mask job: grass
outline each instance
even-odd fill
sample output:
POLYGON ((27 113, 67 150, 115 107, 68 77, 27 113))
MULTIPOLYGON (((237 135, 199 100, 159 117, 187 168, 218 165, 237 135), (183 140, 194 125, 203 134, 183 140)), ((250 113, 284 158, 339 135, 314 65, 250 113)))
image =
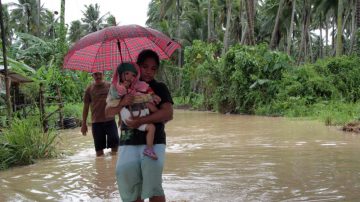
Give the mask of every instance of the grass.
POLYGON ((34 163, 37 159, 52 158, 57 156, 56 148, 57 140, 57 134, 53 131, 43 132, 41 128, 39 117, 30 117, 26 119, 14 119, 11 124, 9 128, 6 128, 0 136, 0 170, 8 168, 14 166, 24 165, 28 165, 34 163))

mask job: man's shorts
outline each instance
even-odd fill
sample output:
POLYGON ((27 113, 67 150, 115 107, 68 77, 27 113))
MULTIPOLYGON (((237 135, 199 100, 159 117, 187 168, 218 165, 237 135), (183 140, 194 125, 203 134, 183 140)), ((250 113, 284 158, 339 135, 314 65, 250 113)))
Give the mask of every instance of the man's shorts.
POLYGON ((115 120, 111 120, 111 121, 104 122, 92 123, 92 132, 94 140, 95 150, 98 151, 102 150, 106 148, 114 148, 118 147, 119 143, 119 138, 118 129, 115 120))
POLYGON ((120 151, 118 157, 116 171, 117 182, 121 198, 125 202, 130 201, 134 201, 139 198, 144 199, 149 198, 155 196, 164 196, 164 192, 162 186, 162 174, 164 165, 165 155, 165 144, 154 144, 154 150, 159 160, 154 160, 148 157, 143 155, 143 152, 146 146, 147 145, 125 145, 119 147, 120 151))

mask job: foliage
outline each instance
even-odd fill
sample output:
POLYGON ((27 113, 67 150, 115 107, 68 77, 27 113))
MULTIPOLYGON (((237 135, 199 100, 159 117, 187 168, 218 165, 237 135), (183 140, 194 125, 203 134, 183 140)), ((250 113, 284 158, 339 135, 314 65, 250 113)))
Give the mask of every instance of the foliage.
POLYGON ((194 40, 192 46, 187 47, 185 50, 185 64, 181 72, 181 77, 180 92, 178 92, 178 95, 188 99, 191 104, 192 100, 196 98, 198 93, 204 95, 203 99, 204 103, 206 109, 210 109, 213 105, 212 96, 214 92, 218 85, 220 72, 218 68, 221 61, 219 57, 221 49, 221 43, 206 43, 198 40, 194 40))
POLYGON ((37 70, 40 66, 45 65, 50 61, 53 60, 55 54, 56 54, 57 50, 56 43, 55 43, 51 41, 47 41, 33 35, 24 33, 17 33, 17 37, 18 37, 17 41, 13 45, 13 47, 16 51, 16 59, 20 61, 24 61, 24 63, 37 70))
POLYGON ((34 163, 38 159, 45 158, 49 158, 53 157, 57 155, 55 146, 57 142, 57 136, 55 132, 51 131, 44 133, 41 129, 41 123, 39 117, 28 117, 30 118, 19 120, 21 119, 14 119, 12 122, 10 127, 4 130, 3 134, 0 137, 0 169, 4 169, 11 166, 22 165, 26 165, 34 163))
POLYGON ((222 112, 249 113, 253 113, 258 106, 269 104, 278 92, 280 87, 279 84, 284 72, 288 69, 292 67, 290 58, 285 54, 278 52, 269 51, 266 45, 260 45, 253 47, 237 45, 234 46, 226 53, 223 64, 219 67, 220 77, 220 85, 218 86, 214 96, 217 102, 218 110, 222 112))
POLYGON ((88 85, 91 80, 91 78, 88 73, 84 72, 65 71, 61 71, 55 66, 50 63, 48 67, 42 66, 37 72, 37 76, 40 81, 45 81, 47 93, 48 96, 56 96, 57 92, 56 88, 60 86, 62 98, 66 102, 77 102, 81 101, 85 87, 88 85))

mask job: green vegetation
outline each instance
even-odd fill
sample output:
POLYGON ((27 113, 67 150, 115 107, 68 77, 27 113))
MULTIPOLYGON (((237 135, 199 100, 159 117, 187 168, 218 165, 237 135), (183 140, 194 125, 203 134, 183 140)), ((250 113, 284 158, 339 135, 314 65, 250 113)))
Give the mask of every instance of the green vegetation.
POLYGON ((34 163, 36 159, 47 158, 51 158, 57 156, 55 145, 57 140, 57 134, 53 131, 49 131, 45 133, 41 130, 41 123, 39 117, 28 117, 30 118, 19 120, 21 119, 14 119, 9 128, 6 128, 0 136, 0 170, 5 169, 11 166, 20 165, 26 165, 34 163))
POLYGON ((195 40, 193 45, 185 50, 185 59, 186 63, 180 73, 183 80, 181 87, 175 93, 175 104, 179 106, 190 106, 194 109, 205 109, 227 113, 241 113, 271 116, 310 117, 322 120, 328 125, 344 124, 350 121, 359 120, 360 116, 359 95, 360 81, 357 77, 360 73, 360 59, 356 56, 345 56, 320 60, 313 64, 295 65, 292 59, 284 53, 268 50, 267 45, 249 46, 238 45, 231 47, 224 57, 216 58, 218 49, 214 48, 214 44, 209 44, 195 40))

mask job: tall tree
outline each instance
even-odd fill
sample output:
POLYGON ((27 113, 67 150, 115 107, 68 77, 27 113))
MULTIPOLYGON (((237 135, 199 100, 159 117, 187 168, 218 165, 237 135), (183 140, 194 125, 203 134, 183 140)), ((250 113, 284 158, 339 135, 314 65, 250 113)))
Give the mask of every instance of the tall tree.
POLYGON ((212 28, 212 13, 211 0, 207 0, 208 7, 207 8, 207 19, 208 35, 207 40, 210 41, 212 40, 212 31, 213 33, 212 28))
POLYGON ((63 56, 65 53, 66 46, 65 42, 66 38, 65 21, 65 0, 61 0, 61 4, 60 19, 60 38, 58 46, 59 48, 59 56, 57 59, 57 64, 60 66, 58 67, 62 66, 62 60, 63 56))
POLYGON ((290 55, 291 53, 292 38, 294 30, 294 20, 296 8, 296 0, 292 0, 292 5, 291 18, 289 31, 287 35, 287 54, 290 55))
POLYGON ((38 18, 41 18, 40 17, 42 9, 38 3, 41 3, 37 0, 19 0, 18 3, 11 2, 9 5, 12 9, 11 15, 11 19, 15 29, 17 31, 25 33, 30 33, 34 35, 38 35, 38 28, 40 25, 40 19, 38 24, 38 18))
MULTIPOLYGON (((180 18, 181 12, 180 8, 181 8, 180 4, 180 0, 176 0, 176 8, 177 18, 176 16, 177 24, 177 38, 180 39, 181 37, 181 31, 180 18)), ((182 67, 182 50, 180 47, 178 50, 178 66, 181 67, 182 67)))
POLYGON ((356 23, 356 12, 357 4, 357 0, 352 0, 352 4, 351 8, 352 12, 351 29, 351 35, 350 44, 350 48, 349 53, 351 54, 355 48, 356 46, 355 42, 356 36, 356 32, 357 28, 356 23))
POLYGON ((226 19, 226 25, 224 37, 223 42, 224 46, 222 52, 222 54, 225 54, 228 49, 229 45, 230 26, 231 15, 232 5, 232 1, 230 0, 226 0, 226 14, 227 12, 226 19))
POLYGON ((270 47, 271 49, 275 49, 278 45, 280 39, 279 38, 279 33, 278 35, 279 30, 280 18, 281 18, 284 5, 284 0, 280 0, 280 1, 278 5, 278 9, 275 21, 275 23, 272 34, 270 43, 270 47))
POLYGON ((338 4, 337 21, 337 33, 336 50, 336 56, 341 56, 343 52, 342 34, 343 33, 342 30, 343 23, 342 25, 343 8, 344 10, 343 0, 338 0, 338 4))
POLYGON ((85 11, 82 11, 82 12, 84 16, 85 17, 80 19, 84 22, 86 33, 90 33, 95 32, 102 29, 105 25, 104 26, 103 22, 105 18, 109 13, 104 14, 106 15, 100 16, 100 6, 96 3, 95 5, 91 4, 89 5, 85 5, 85 11))
POLYGON ((72 21, 70 26, 69 33, 69 40, 72 44, 73 43, 80 39, 84 34, 83 35, 84 31, 84 30, 82 26, 80 21, 79 20, 73 21, 72 21))
POLYGON ((254 45, 255 43, 255 34, 254 29, 255 25, 254 20, 255 22, 255 9, 254 0, 246 0, 246 10, 248 25, 248 44, 250 45, 254 45))
POLYGON ((359 29, 360 25, 360 0, 355 0, 356 2, 356 25, 359 29))
POLYGON ((1 0, 0 1, 0 26, 1 32, 2 46, 3 62, 4 66, 5 82, 6 97, 7 113, 7 117, 8 123, 11 119, 12 115, 11 101, 10 94, 10 83, 7 65, 6 44, 5 33, 5 31, 3 17, 3 8, 1 0))
POLYGON ((309 1, 310 0, 303 0, 303 6, 302 19, 302 23, 301 38, 299 52, 298 63, 302 61, 307 59, 308 53, 308 49, 307 44, 308 46, 308 42, 309 36, 308 38, 309 31, 310 15, 311 5, 309 1))

